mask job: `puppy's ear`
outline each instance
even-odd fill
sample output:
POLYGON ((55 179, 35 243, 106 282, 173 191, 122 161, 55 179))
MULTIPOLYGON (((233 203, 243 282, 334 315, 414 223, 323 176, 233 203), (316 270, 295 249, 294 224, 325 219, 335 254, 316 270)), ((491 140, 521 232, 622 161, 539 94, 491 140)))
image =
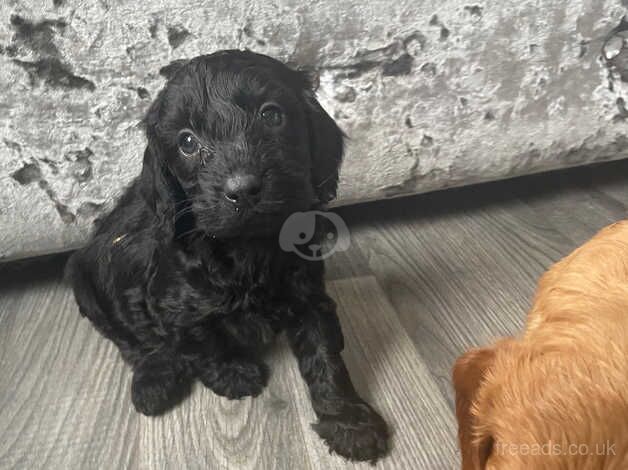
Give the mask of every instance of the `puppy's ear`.
POLYGON ((168 80, 172 79, 176 74, 180 70, 190 62, 186 59, 179 59, 173 61, 166 65, 160 68, 159 73, 161 75, 168 80))
POLYGON ((482 417, 474 415, 473 408, 477 395, 486 375, 493 363, 496 355, 495 346, 470 350, 456 361, 453 371, 453 380, 456 396, 456 413, 459 427, 458 434, 462 457, 462 470, 483 470, 492 451, 493 439, 491 435, 479 436, 475 434, 482 417))
MULTIPOLYGON (((163 97, 163 92, 160 93, 150 107, 142 121, 148 142, 144 153, 142 170, 140 176, 140 193, 155 214, 160 223, 161 227, 171 234, 176 235, 177 229, 175 225, 175 215, 179 201, 185 200, 185 196, 180 185, 168 167, 167 155, 163 152, 158 136, 159 113, 163 97)), ((177 220, 178 225, 183 223, 177 220)))
POLYGON ((334 121, 322 107, 317 100, 315 94, 314 80, 311 75, 305 72, 301 72, 305 107, 309 130, 312 166, 311 171, 313 187, 320 202, 325 204, 334 199, 336 195, 340 167, 344 150, 344 134, 334 121))

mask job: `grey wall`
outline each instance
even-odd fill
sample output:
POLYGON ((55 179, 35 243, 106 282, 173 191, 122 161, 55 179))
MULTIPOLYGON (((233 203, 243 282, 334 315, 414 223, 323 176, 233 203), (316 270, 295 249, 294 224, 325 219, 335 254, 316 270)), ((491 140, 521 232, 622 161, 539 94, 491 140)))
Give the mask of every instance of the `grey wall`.
POLYGON ((0 257, 6 259, 75 247, 84 241, 92 220, 107 208, 113 196, 139 171, 143 139, 135 124, 164 82, 158 70, 171 61, 224 48, 248 48, 320 71, 320 100, 351 138, 342 175, 340 203, 382 198, 627 156, 626 117, 628 47, 624 46, 621 19, 627 10, 620 0, 470 1, 440 0, 267 2, 179 0, 146 1, 2 0, 0 14, 0 257), (606 40, 607 61, 600 55, 606 40))

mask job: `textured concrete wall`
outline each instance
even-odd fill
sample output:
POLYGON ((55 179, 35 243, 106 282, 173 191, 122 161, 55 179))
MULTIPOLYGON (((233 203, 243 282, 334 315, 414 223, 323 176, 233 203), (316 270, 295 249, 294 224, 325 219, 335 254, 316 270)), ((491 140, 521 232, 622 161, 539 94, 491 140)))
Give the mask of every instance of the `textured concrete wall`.
POLYGON ((135 124, 164 82, 158 70, 173 60, 225 48, 248 48, 320 71, 320 100, 351 138, 342 175, 341 202, 387 197, 556 168, 628 156, 627 124, 628 47, 624 42, 627 0, 516 0, 276 1, 272 3, 236 1, 166 0, 140 2, 123 0, 2 0, 0 10, 0 258, 9 258, 43 253, 75 246, 84 241, 93 218, 105 211, 113 196, 139 171, 143 138, 135 124))

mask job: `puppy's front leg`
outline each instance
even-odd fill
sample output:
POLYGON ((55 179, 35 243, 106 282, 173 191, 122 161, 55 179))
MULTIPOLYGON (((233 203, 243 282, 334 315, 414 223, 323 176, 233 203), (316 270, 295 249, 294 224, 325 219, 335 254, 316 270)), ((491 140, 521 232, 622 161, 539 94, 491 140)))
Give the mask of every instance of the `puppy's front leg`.
POLYGON ((188 393, 190 389, 190 376, 188 368, 182 359, 173 351, 166 347, 161 347, 139 359, 134 365, 134 370, 131 391, 132 401, 137 411, 148 416, 158 415, 168 410, 181 401, 188 393))
POLYGON ((225 337, 220 338, 214 333, 205 332, 203 343, 194 343, 189 341, 187 345, 186 357, 192 365, 195 374, 204 385, 219 395, 231 399, 238 399, 248 396, 255 396, 259 395, 267 383, 269 374, 267 366, 261 361, 250 354, 246 350, 239 348, 225 337))
POLYGON ((332 450, 349 459, 365 461, 375 461, 387 452, 389 435, 385 421, 356 393, 340 353, 343 348, 343 339, 333 300, 323 293, 312 306, 312 310, 302 313, 296 325, 286 331, 292 349, 297 358, 300 370, 308 386, 313 407, 319 421, 312 427, 332 450))
POLYGON ((231 399, 239 399, 249 396, 255 397, 260 394, 267 383, 269 374, 267 366, 263 363, 254 359, 236 355, 231 356, 207 358, 199 364, 197 370, 198 376, 202 383, 216 394, 231 399))

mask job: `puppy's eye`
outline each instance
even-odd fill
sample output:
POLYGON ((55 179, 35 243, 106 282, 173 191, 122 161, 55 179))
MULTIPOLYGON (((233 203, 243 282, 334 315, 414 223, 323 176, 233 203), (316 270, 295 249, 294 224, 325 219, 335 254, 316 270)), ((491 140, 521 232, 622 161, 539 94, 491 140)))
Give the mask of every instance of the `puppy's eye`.
POLYGON ((177 139, 177 144, 179 149, 181 153, 187 156, 194 155, 200 148, 200 144, 198 140, 195 135, 191 131, 183 130, 178 134, 177 139))
POLYGON ((274 104, 264 104, 261 109, 261 116, 264 121, 268 126, 275 127, 279 127, 283 122, 284 118, 283 113, 280 107, 274 104))

